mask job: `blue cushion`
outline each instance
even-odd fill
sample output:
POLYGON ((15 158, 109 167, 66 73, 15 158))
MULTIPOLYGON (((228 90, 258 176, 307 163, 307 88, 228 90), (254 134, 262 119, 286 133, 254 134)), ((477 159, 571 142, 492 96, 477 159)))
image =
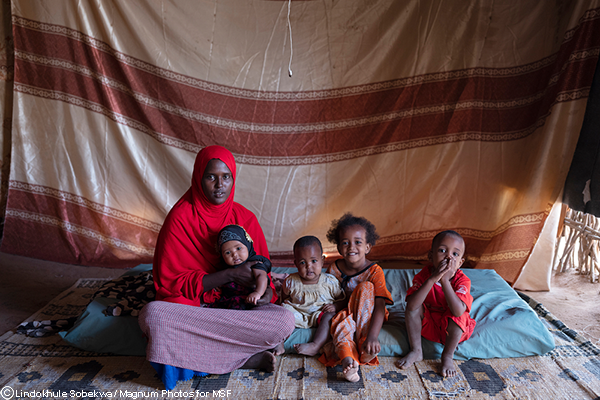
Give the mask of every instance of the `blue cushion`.
MULTIPOLYGON (((554 349, 554 340, 535 313, 501 277, 494 270, 464 269, 464 273, 471 279, 472 284, 471 293, 474 299, 470 315, 478 322, 470 339, 460 344, 455 354, 455 359, 464 360, 475 358, 504 358, 540 355, 554 349)), ((60 333, 64 340, 76 347, 93 352, 105 352, 123 355, 145 355, 146 341, 138 324, 137 317, 127 316, 116 317, 106 316, 103 312, 109 304, 115 304, 118 300, 99 297, 90 303, 85 311, 69 331, 60 333)), ((404 324, 405 294, 418 270, 384 270, 387 285, 395 304, 388 307, 390 318, 383 326, 379 336, 381 347, 380 356, 398 356, 406 354, 409 350, 408 339, 404 324)), ((293 345, 310 341, 315 329, 296 329, 284 344, 287 353, 294 352, 293 345)), ((423 339, 422 344, 425 359, 440 359, 443 345, 423 339)), ((129 271, 124 275, 134 275, 151 269, 151 264, 143 264, 129 271)), ((294 268, 273 268, 274 273, 292 273, 298 271, 294 268)))
MULTIPOLYGON (((473 358, 504 358, 540 355, 554 349, 554 340, 537 315, 494 270, 462 269, 471 280, 471 293, 474 299, 470 315, 476 320, 477 324, 471 338, 459 345, 455 353, 455 359, 466 360, 473 358)), ((379 337, 381 348, 380 356, 399 356, 407 354, 410 348, 404 323, 405 295, 419 269, 397 270, 385 269, 386 284, 392 295, 395 304, 387 307, 390 313, 389 320, 383 325, 379 337)), ((310 341, 315 329, 296 329, 284 344, 286 352, 294 352, 293 345, 310 341)), ((422 344, 424 359, 440 359, 443 345, 423 339, 422 344)), ((298 271, 294 268, 274 268, 272 272, 279 273, 292 273, 298 271)))
MULTIPOLYGON (((72 328, 65 332, 59 332, 65 341, 78 348, 89 351, 103 353, 112 353, 120 355, 145 356, 146 341, 139 326, 137 317, 129 316, 114 317, 105 315, 103 311, 110 305, 116 304, 119 300, 102 297, 96 297, 87 307, 85 311, 81 314, 72 328)), ((152 269, 152 264, 141 264, 122 275, 135 275, 152 269)))

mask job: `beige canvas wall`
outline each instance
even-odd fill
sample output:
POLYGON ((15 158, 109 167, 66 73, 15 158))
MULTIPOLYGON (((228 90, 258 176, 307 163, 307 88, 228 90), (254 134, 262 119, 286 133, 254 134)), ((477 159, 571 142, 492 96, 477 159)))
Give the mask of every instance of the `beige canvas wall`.
POLYGON ((292 1, 290 10, 291 38, 287 21, 288 1, 56 1, 51 8, 40 2, 13 0, 11 12, 14 47, 10 172, 2 251, 79 264, 125 267, 151 261, 155 240, 166 213, 189 186, 194 155, 204 146, 218 143, 232 150, 239 165, 236 200, 257 214, 276 264, 290 258, 293 241, 302 235, 314 234, 323 240, 327 254, 336 254, 324 236, 332 220, 349 211, 373 221, 382 237, 371 257, 382 259, 424 259, 431 239, 438 230, 455 229, 465 237, 470 266, 496 269, 508 282, 514 282, 528 259, 566 176, 577 139, 600 46, 600 6, 598 2, 478 1, 453 2, 429 1, 292 1))

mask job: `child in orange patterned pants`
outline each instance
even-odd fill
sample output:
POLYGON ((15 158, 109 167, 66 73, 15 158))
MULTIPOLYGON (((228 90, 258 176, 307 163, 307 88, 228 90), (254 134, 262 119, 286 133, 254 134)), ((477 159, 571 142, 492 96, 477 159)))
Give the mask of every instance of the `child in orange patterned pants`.
POLYGON ((393 304, 392 297, 386 286, 384 274, 380 266, 367 260, 366 256, 379 238, 373 224, 364 218, 347 213, 338 220, 333 221, 332 226, 326 235, 329 241, 336 244, 338 251, 343 258, 330 265, 327 271, 338 279, 346 295, 347 303, 338 302, 340 311, 334 317, 331 324, 332 342, 322 348, 324 352, 319 360, 326 366, 333 366, 342 363, 344 376, 348 381, 355 382, 360 379, 359 372, 359 364, 378 365, 377 355, 381 348, 378 338, 383 322, 388 318, 387 304, 393 304))

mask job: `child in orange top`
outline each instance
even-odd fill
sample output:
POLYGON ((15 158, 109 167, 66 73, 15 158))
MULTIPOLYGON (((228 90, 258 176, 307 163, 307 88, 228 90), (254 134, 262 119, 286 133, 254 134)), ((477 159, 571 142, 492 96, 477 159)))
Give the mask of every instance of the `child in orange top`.
POLYGON ((461 235, 454 231, 444 231, 437 234, 432 241, 432 247, 428 255, 431 264, 423 268, 421 272, 414 277, 412 287, 408 289, 406 297, 406 324, 411 351, 397 362, 396 366, 402 369, 408 368, 416 362, 423 359, 421 343, 421 336, 431 341, 440 343, 444 345, 442 356, 442 377, 454 377, 457 373, 453 360, 453 356, 458 344, 471 336, 476 322, 470 317, 469 313, 473 300, 470 291, 471 283, 469 278, 459 269, 464 261, 465 244, 461 235))
POLYGON ((341 362, 344 376, 348 381, 355 382, 359 380, 359 364, 379 365, 377 355, 381 348, 378 338, 383 322, 389 317, 386 304, 393 304, 392 297, 386 286, 384 273, 380 266, 367 260, 366 256, 379 238, 372 223, 362 217, 356 217, 349 213, 332 222, 332 226, 326 235, 329 241, 336 244, 338 251, 343 258, 330 265, 327 271, 338 279, 348 300, 334 303, 339 312, 332 320, 331 331, 333 342, 323 348, 324 352, 319 360, 327 366, 333 366, 341 362))

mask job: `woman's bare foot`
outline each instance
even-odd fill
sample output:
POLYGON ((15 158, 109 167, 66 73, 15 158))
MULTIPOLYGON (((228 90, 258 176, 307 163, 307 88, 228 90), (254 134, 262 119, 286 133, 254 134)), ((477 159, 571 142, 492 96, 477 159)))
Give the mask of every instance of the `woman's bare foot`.
POLYGON ((351 357, 345 357, 342 361, 343 372, 345 379, 351 382, 356 382, 360 380, 360 376, 358 374, 358 370, 359 366, 358 362, 351 357))
POLYGON ((423 358, 422 351, 415 350, 411 350, 406 356, 397 361, 396 362, 395 364, 398 368, 403 369, 407 369, 409 368, 416 362, 423 360, 423 358))
POLYGON ((282 342, 272 350, 272 353, 276 356, 277 356, 281 355, 285 353, 284 343, 282 342))
POLYGON ((442 376, 447 377, 453 377, 457 375, 457 372, 455 364, 452 356, 446 356, 442 355, 442 376))
POLYGON ((360 362, 365 364, 368 363, 374 359, 379 354, 374 354, 362 353, 360 358, 360 362))
POLYGON ((320 345, 313 343, 315 342, 308 342, 310 343, 295 344, 294 347, 298 354, 301 354, 309 356, 314 356, 318 354, 319 354, 320 349, 320 345))
POLYGON ((275 368, 276 360, 275 355, 269 351, 263 351, 263 352, 256 354, 249 358, 245 364, 240 368, 245 369, 259 369, 264 370, 268 372, 273 372, 275 368))

